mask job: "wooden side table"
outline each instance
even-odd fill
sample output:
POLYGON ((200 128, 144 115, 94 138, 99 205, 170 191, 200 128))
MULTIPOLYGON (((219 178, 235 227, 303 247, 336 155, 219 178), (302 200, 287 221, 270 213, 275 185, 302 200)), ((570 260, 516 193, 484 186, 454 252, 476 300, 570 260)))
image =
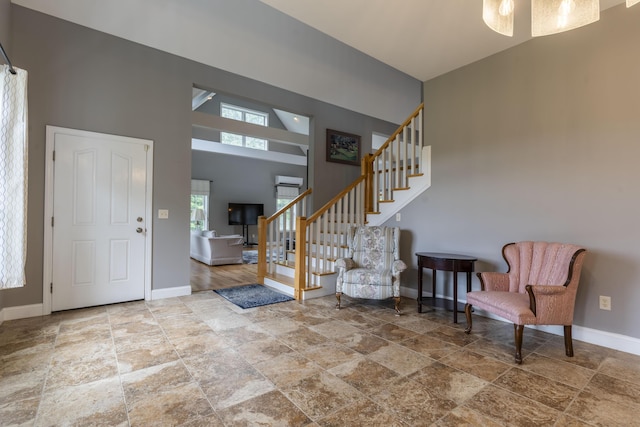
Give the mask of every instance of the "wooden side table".
POLYGON ((465 272, 467 275, 467 292, 471 292, 471 275, 474 270, 474 264, 477 259, 473 257, 464 255, 444 253, 418 252, 416 253, 418 264, 418 295, 417 299, 418 305, 418 313, 422 313, 422 307, 423 299, 422 294, 423 286, 422 282, 423 268, 427 268, 432 269, 432 295, 435 302, 436 288, 436 274, 437 270, 453 272, 453 322, 457 323, 458 304, 457 277, 459 272, 465 272))

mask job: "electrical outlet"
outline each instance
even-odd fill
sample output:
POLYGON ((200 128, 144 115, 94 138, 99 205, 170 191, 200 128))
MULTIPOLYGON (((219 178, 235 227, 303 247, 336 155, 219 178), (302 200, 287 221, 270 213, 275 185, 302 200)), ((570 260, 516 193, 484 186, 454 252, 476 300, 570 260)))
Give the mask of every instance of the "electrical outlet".
POLYGON ((395 218, 397 222, 400 222, 401 220, 401 213, 396 213, 395 218))
POLYGON ((168 219, 169 217, 169 211, 165 209, 159 209, 158 212, 158 218, 161 219, 168 219))
POLYGON ((606 310, 611 311, 611 297, 609 296, 599 296, 599 308, 602 310, 606 310))

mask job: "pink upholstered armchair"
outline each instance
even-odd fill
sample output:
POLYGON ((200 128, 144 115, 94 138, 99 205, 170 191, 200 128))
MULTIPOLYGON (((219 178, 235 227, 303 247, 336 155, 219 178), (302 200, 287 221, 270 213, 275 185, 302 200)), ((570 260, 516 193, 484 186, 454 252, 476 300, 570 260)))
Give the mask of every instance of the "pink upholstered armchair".
POLYGON ((473 307, 493 313, 514 323, 515 345, 515 360, 518 365, 522 363, 521 351, 524 325, 563 325, 566 356, 573 357, 573 350, 571 332, 575 299, 586 249, 570 244, 526 241, 506 244, 502 249, 503 256, 509 267, 507 273, 490 272, 478 273, 481 283, 482 290, 467 293, 467 302, 465 306, 467 325, 466 333, 470 333, 472 328, 471 312, 473 307))
POLYGON ((337 259, 335 264, 339 274, 337 279, 336 288, 337 308, 340 309, 340 300, 342 293, 355 298, 378 299, 385 299, 393 297, 395 301, 395 310, 399 314, 400 292, 400 273, 406 269, 406 264, 399 259, 399 244, 400 230, 396 227, 374 226, 351 226, 347 233, 348 257, 337 259))

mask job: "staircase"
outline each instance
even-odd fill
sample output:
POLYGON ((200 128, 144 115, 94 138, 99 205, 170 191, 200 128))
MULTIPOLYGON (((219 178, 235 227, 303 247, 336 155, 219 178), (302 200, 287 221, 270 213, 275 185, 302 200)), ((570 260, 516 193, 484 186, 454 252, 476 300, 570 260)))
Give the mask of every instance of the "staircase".
POLYGON ((260 217, 258 227, 258 282, 279 290, 300 300, 315 298, 335 293, 335 283, 337 275, 334 271, 335 260, 345 255, 347 250, 346 231, 351 225, 381 225, 431 185, 431 157, 430 146, 424 146, 422 129, 423 117, 423 104, 421 104, 375 154, 366 155, 361 162, 362 175, 317 211, 307 214, 307 201, 312 189, 306 191, 269 218, 260 217))

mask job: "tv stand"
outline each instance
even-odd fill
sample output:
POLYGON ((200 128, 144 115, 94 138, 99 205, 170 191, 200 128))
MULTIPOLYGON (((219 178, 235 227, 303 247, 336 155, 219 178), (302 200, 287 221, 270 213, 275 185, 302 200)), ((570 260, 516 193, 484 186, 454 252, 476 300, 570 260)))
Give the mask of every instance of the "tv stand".
POLYGON ((244 242, 243 245, 246 246, 252 246, 257 245, 257 243, 253 243, 249 241, 249 228, 248 230, 249 225, 245 224, 242 225, 243 231, 242 233, 244 242))

